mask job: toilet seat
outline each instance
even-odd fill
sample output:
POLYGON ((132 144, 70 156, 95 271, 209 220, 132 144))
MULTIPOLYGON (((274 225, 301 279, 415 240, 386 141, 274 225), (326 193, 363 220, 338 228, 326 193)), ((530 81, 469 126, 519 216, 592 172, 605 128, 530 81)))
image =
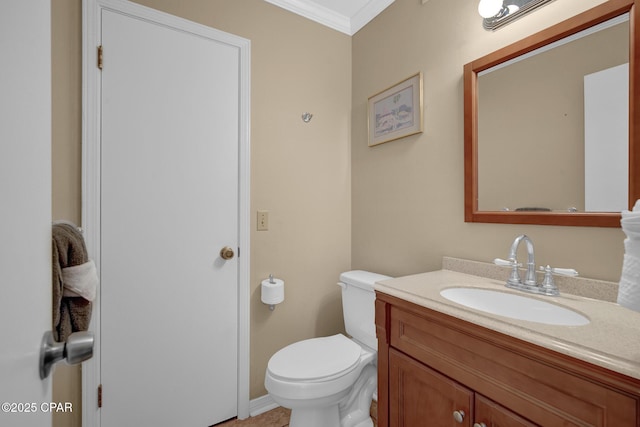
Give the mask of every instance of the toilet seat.
POLYGON ((328 381, 345 375, 359 366, 362 352, 362 348, 350 339, 341 334, 331 336, 308 339, 294 343, 278 351, 268 362, 268 372, 273 378, 291 382, 317 382, 328 381))

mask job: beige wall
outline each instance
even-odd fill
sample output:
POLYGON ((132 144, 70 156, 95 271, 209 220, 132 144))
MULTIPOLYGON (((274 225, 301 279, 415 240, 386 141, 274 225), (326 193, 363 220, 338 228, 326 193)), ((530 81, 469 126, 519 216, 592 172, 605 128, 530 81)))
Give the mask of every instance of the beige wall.
MULTIPOLYGON (((265 394, 263 383, 267 360, 281 347, 304 338, 337 333, 343 330, 339 288, 336 284, 340 272, 347 270, 351 264, 350 158, 351 44, 350 37, 288 12, 260 0, 139 0, 142 4, 241 36, 251 40, 251 157, 251 365, 250 377, 251 399, 265 394), (286 281, 286 300, 273 313, 260 301, 259 284, 270 272, 286 281), (257 209, 270 211, 270 231, 255 232, 257 209), (314 113, 312 121, 306 125, 301 119, 302 112, 314 113)), ((81 115, 81 0, 57 0, 52 3, 53 12, 54 114, 53 167, 54 217, 80 221, 81 115)), ((69 382, 64 377, 58 383, 69 382)))
MULTIPOLYGON (((51 3, 52 21, 52 192, 52 211, 53 219, 68 219, 80 225, 81 219, 81 84, 82 15, 81 0, 56 0, 51 3)), ((81 427, 82 423, 81 403, 82 399, 81 380, 81 367, 58 364, 55 368, 53 376, 53 402, 73 402, 74 412, 52 414, 52 427, 81 427)))
MULTIPOLYGON (((401 275, 438 269, 443 255, 489 262, 496 257, 505 257, 515 235, 526 233, 534 240, 538 264, 576 268, 583 276, 617 281, 621 270, 624 236, 620 229, 464 223, 463 206, 463 65, 488 53, 599 4, 602 0, 569 0, 555 1, 527 16, 494 32, 484 31, 477 13, 477 1, 429 0, 423 5, 421 0, 396 0, 390 7, 353 37, 352 188, 352 266, 392 275, 401 275), (366 104, 369 96, 417 72, 424 73, 424 133, 371 148, 367 147, 366 104)), ((530 174, 538 173, 537 165, 529 165, 530 174)))

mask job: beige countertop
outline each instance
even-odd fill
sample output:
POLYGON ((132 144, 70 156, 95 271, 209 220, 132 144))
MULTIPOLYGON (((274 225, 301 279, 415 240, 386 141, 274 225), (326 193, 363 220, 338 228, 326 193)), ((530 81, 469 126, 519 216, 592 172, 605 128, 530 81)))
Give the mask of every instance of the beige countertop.
MULTIPOLYGON (((391 279, 376 283, 375 290, 470 322, 553 350, 640 380, 640 313, 627 309, 614 303, 565 293, 556 297, 535 295, 506 288, 503 281, 444 269, 436 271, 391 279), (557 326, 499 316, 469 308, 446 299, 440 295, 440 291, 452 287, 466 287, 492 289, 538 299, 549 302, 572 309, 589 318, 590 323, 583 326, 557 326)), ((505 270, 505 281, 508 274, 505 270)))

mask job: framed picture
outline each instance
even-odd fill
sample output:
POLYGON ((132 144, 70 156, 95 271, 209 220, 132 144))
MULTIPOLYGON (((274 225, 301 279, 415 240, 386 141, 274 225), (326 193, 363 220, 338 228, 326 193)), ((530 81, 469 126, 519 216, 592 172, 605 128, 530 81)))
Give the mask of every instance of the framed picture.
POLYGON ((373 146, 422 132, 423 128, 423 104, 422 73, 418 73, 373 96, 368 99, 368 145, 373 146))

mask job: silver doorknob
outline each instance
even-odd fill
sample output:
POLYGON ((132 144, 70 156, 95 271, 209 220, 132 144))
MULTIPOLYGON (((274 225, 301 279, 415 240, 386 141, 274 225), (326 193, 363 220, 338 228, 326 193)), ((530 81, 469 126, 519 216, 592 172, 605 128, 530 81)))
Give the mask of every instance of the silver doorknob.
POLYGON ((56 342, 51 331, 47 331, 44 335, 41 344, 39 369, 40 373, 40 378, 44 379, 48 377, 53 366, 61 360, 66 359, 67 364, 72 365, 80 363, 92 357, 93 356, 94 336, 92 332, 77 332, 70 334, 65 342, 56 342))
POLYGON ((457 410, 453 412, 453 417, 456 422, 461 423, 464 421, 465 412, 462 410, 457 410))
POLYGON ((226 246, 221 249, 220 254, 221 258, 225 259, 223 260, 228 260, 233 258, 235 254, 232 248, 226 246))

